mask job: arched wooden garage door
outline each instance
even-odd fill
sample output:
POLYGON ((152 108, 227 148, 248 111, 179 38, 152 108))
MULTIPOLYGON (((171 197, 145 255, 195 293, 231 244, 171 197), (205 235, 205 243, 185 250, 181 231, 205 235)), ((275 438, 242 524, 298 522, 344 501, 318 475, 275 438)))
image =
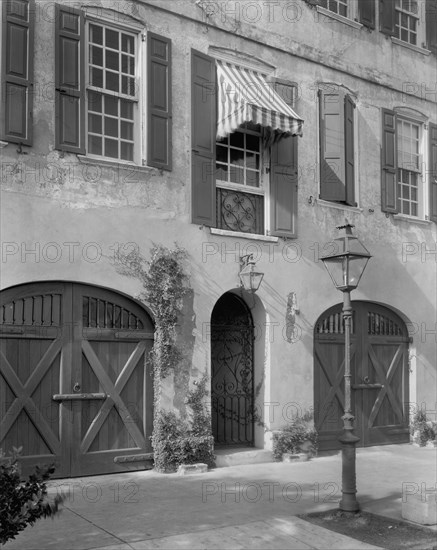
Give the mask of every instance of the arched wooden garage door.
POLYGON ((146 358, 153 342, 153 325, 147 313, 136 303, 116 293, 100 288, 80 284, 51 282, 25 285, 2 291, 0 298, 0 446, 5 452, 14 447, 23 446, 23 473, 36 464, 55 462, 57 467, 55 475, 59 477, 97 474, 143 468, 149 466, 151 447, 153 388, 151 374, 146 358))
MULTIPOLYGON (((404 322, 390 309, 372 303, 356 301, 352 303, 353 310, 351 344, 351 362, 352 410, 355 417, 355 433, 360 439, 357 446, 368 446, 409 442, 408 415, 409 385, 408 354, 408 332, 404 322)), ((344 331, 340 304, 325 312, 316 323, 314 338, 314 398, 315 424, 319 434, 319 450, 340 449, 338 438, 342 434, 344 402, 344 331)))

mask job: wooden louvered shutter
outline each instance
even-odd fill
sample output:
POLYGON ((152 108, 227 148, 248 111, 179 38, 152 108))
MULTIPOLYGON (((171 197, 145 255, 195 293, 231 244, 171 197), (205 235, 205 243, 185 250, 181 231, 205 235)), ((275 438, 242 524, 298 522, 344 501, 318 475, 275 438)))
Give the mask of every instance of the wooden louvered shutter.
POLYGON ((172 170, 172 112, 171 89, 171 40, 149 32, 147 44, 147 67, 148 101, 147 122, 148 142, 147 165, 167 170, 172 170))
POLYGON ((430 122, 429 129, 429 162, 430 166, 429 175, 429 191, 430 213, 430 219, 437 224, 437 125, 430 122))
POLYGON ((84 66, 84 19, 82 11, 70 7, 56 4, 56 34, 55 57, 55 78, 56 100, 55 108, 56 126, 55 144, 56 148, 66 151, 85 154, 85 89, 84 66))
POLYGON ((345 166, 345 157, 344 134, 345 130, 344 117, 344 98, 343 94, 337 91, 327 92, 319 91, 320 135, 320 159, 321 163, 320 168, 320 198, 329 201, 346 201, 345 166))
MULTIPOLYGON (((270 235, 293 238, 297 236, 297 221, 298 209, 297 205, 298 195, 298 136, 289 136, 272 145, 270 153, 270 235)), ((290 107, 294 108, 296 93, 296 86, 291 83, 280 80, 273 80, 273 86, 275 91, 290 107)))
POLYGON ((345 132, 345 173, 346 191, 345 202, 349 205, 356 206, 355 197, 355 173, 354 144, 354 115, 355 105, 350 96, 346 95, 344 99, 344 110, 345 132))
POLYGON ((1 123, 1 138, 6 141, 31 145, 32 141, 33 74, 33 48, 35 7, 34 0, 23 0, 19 2, 8 0, 3 2, 2 27, 2 84, 4 97, 0 111, 1 123))
POLYGON ((426 0, 426 41, 428 49, 437 55, 437 0, 426 0))
POLYGON ((383 109, 382 112, 382 162, 381 185, 381 208, 383 212, 398 213, 397 182, 397 148, 396 125, 396 115, 394 111, 383 109))
POLYGON ((380 31, 385 34, 394 35, 395 31, 395 0, 380 0, 380 8, 379 12, 380 18, 380 31))
POLYGON ((192 115, 192 222, 209 226, 215 226, 216 218, 216 211, 215 204, 216 200, 215 171, 216 143, 216 68, 214 59, 200 52, 192 50, 192 99, 191 103, 192 115))
POLYGON ((359 19, 360 23, 369 28, 374 29, 375 27, 375 4, 376 0, 361 0, 358 2, 359 14, 359 19))

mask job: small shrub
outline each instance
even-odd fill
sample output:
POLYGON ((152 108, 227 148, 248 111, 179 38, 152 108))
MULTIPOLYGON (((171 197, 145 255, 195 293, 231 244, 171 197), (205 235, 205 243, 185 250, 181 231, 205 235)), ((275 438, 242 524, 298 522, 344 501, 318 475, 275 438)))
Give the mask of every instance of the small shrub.
POLYGON ((174 412, 166 411, 159 411, 155 417, 154 431, 152 437, 152 444, 154 451, 154 464, 157 471, 165 473, 174 472, 180 464, 206 463, 210 467, 215 467, 214 440, 211 434, 211 417, 205 406, 206 387, 208 378, 205 374, 200 380, 194 382, 194 389, 189 391, 185 402, 191 410, 188 421, 179 418, 174 412))
POLYGON ((436 439, 436 430, 435 423, 427 420, 426 412, 420 409, 413 414, 410 424, 410 432, 413 438, 413 442, 421 446, 425 446, 428 441, 432 441, 436 439))
POLYGON ((18 462, 21 450, 13 448, 12 457, 6 457, 0 453, 1 462, 0 467, 0 543, 4 544, 9 540, 15 538, 17 534, 29 525, 33 525, 39 518, 53 516, 59 512, 59 506, 64 500, 63 496, 57 495, 51 502, 47 497, 47 490, 46 483, 55 470, 54 465, 49 465, 41 468, 37 466, 35 470, 23 484, 20 480, 20 468, 18 462))
POLYGON ((310 414, 305 414, 304 416, 295 418, 291 423, 280 430, 273 433, 273 454, 275 459, 281 460, 284 453, 296 454, 305 450, 305 452, 311 452, 316 455, 318 443, 318 436, 317 432, 313 426, 311 421, 312 417, 310 414))

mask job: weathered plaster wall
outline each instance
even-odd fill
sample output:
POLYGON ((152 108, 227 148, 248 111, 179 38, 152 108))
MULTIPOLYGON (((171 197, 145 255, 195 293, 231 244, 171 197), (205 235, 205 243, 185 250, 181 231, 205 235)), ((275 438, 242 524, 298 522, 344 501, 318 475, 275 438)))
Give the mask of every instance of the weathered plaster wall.
MULTIPOLYGON (((313 331, 316 320, 330 306, 341 301, 319 259, 326 250, 322 246, 336 236, 335 226, 343 223, 346 215, 373 256, 358 289, 351 298, 381 303, 398 311, 407 323, 413 340, 412 351, 411 400, 434 410, 436 399, 436 255, 428 252, 436 249, 436 225, 428 222, 415 222, 387 217, 380 209, 380 162, 381 130, 380 109, 407 105, 436 120, 436 103, 430 91, 437 81, 435 59, 393 44, 380 33, 354 29, 336 21, 314 23, 315 12, 303 2, 293 2, 299 7, 300 19, 292 22, 263 10, 261 19, 252 25, 240 17, 212 15, 208 18, 195 2, 159 0, 137 3, 133 15, 144 22, 145 29, 171 37, 173 44, 173 171, 164 173, 152 168, 126 169, 116 166, 87 163, 73 155, 54 150, 54 20, 48 9, 38 18, 35 46, 34 147, 24 147, 20 155, 14 143, 2 148, 2 288, 33 281, 70 280, 105 286, 135 297, 141 290, 139 282, 120 274, 113 256, 118 248, 127 253, 133 243, 146 258, 153 242, 171 246, 175 240, 188 250, 192 301, 187 307, 185 329, 192 342, 191 371, 192 379, 210 369, 209 323, 213 306, 220 296, 238 285, 238 256, 252 251, 265 278, 253 304, 248 296, 258 334, 255 357, 256 385, 260 384, 256 405, 264 411, 264 420, 269 427, 279 427, 296 408, 305 409, 313 406, 313 331), (249 54, 277 67, 274 75, 296 81, 301 94, 295 110, 305 119, 303 138, 299 140, 299 235, 296 241, 269 242, 213 235, 207 229, 190 223, 190 148, 191 144, 190 81, 191 47, 207 53, 210 46, 224 47, 249 54), (320 81, 345 85, 356 94, 359 144, 359 208, 336 207, 318 200, 318 148, 316 87, 320 81), (296 291, 300 312, 296 317, 298 339, 289 342, 285 336, 287 295, 296 291), (405 95, 405 83, 415 83, 415 97, 405 95)), ((186 376, 167 383, 166 401, 180 410, 184 407, 177 390, 186 390, 186 376)), ((86 4, 120 7, 119 1, 105 1, 86 4)), ((256 444, 262 447, 264 434, 257 428, 256 444)))

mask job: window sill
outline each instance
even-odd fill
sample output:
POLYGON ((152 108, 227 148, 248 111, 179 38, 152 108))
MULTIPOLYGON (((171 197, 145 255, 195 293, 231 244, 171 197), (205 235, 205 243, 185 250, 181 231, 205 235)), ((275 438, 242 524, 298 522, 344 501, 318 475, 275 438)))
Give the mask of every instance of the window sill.
POLYGON ((420 225, 425 225, 427 226, 433 223, 431 220, 427 220, 420 218, 412 216, 410 216, 402 214, 393 214, 393 219, 396 220, 402 221, 419 224, 420 225))
POLYGON ((131 163, 126 163, 97 158, 83 155, 77 155, 77 157, 82 164, 103 166, 111 168, 111 167, 118 170, 122 169, 134 172, 139 171, 137 172, 152 173, 158 171, 159 169, 151 167, 138 165, 131 163))
POLYGON ((362 24, 358 22, 343 16, 335 13, 322 7, 317 5, 316 8, 318 13, 322 13, 321 14, 341 22, 350 26, 357 29, 361 29, 363 26, 362 24))
POLYGON ((1 141, 0 139, 0 148, 3 148, 7 146, 9 142, 1 141))
POLYGON ((415 51, 424 55, 430 55, 431 51, 415 45, 409 43, 401 40, 395 37, 391 37, 392 44, 393 43, 399 45, 411 50, 415 51))
POLYGON ((351 206, 344 204, 340 204, 328 201, 321 199, 316 199, 315 204, 320 206, 334 208, 340 210, 344 210, 353 212, 362 213, 364 208, 351 206))
POLYGON ((249 233, 239 232, 226 230, 210 227, 210 233, 216 235, 227 236, 237 238, 244 238, 250 240, 258 240, 268 242, 274 242, 276 243, 280 241, 278 237, 262 235, 249 233))

